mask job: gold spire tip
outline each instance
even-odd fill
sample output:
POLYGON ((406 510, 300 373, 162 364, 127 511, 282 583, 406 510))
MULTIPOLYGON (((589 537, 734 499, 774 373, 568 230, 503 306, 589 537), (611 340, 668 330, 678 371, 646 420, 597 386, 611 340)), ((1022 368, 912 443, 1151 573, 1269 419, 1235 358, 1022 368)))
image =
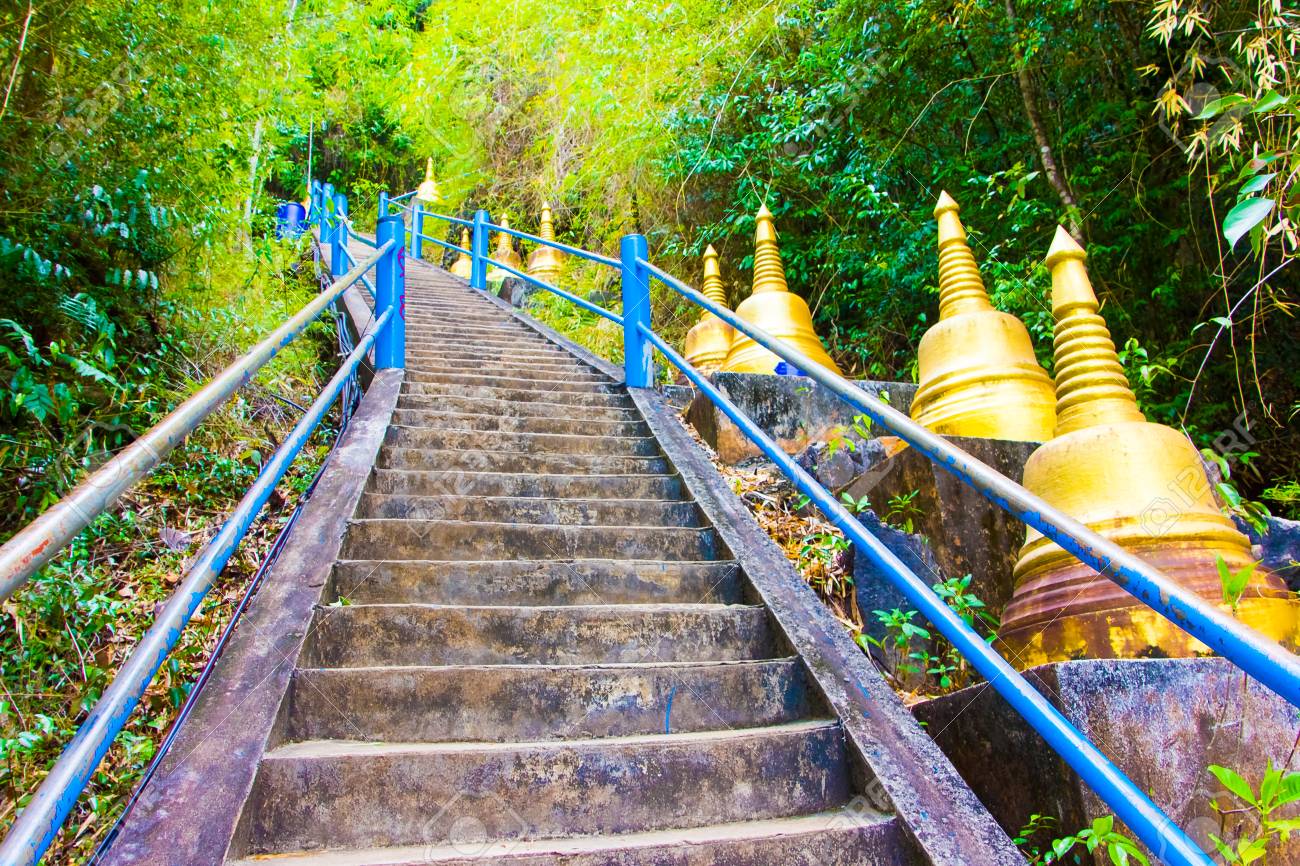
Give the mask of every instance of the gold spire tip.
POLYGON ((936 218, 947 212, 958 212, 960 208, 956 200, 945 191, 941 191, 939 196, 933 213, 936 218))
POLYGON ((1072 259, 1080 261, 1085 261, 1087 255, 1085 251, 1063 226, 1058 225, 1054 238, 1046 258, 1045 263, 1048 268, 1053 268, 1062 261, 1072 259))

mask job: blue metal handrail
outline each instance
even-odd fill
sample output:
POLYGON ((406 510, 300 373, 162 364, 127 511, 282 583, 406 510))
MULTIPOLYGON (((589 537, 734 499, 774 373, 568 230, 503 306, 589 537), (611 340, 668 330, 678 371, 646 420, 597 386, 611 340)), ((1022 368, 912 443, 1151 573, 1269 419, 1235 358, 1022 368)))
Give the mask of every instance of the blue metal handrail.
POLYGON ((420 241, 430 242, 449 251, 459 252, 468 255, 472 255, 472 251, 444 241, 432 236, 418 232, 416 235, 420 241))
POLYGON ((372 349, 377 369, 404 367, 405 324, 404 320, 405 274, 402 219, 392 216, 379 220, 374 252, 349 268, 347 198, 331 198, 331 208, 325 208, 325 195, 335 196, 329 186, 311 184, 311 213, 331 247, 333 282, 284 324, 0 548, 0 591, 8 596, 132 486, 154 470, 166 454, 235 393, 255 373, 371 269, 375 270, 376 319, 274 454, 214 538, 205 544, 164 608, 104 692, 0 844, 0 862, 6 866, 34 866, 48 849, 102 760, 216 580, 300 451, 372 349))
POLYGON ((964 483, 1060 545, 1293 704, 1300 707, 1300 658, 1251 630, 1124 549, 1106 539, 872 395, 812 361, 800 351, 752 325, 650 262, 644 236, 625 236, 619 260, 493 224, 480 209, 473 222, 471 287, 486 290, 485 269, 490 264, 623 326, 626 381, 630 388, 653 385, 653 350, 658 350, 713 402, 839 527, 1078 774, 1139 838, 1162 859, 1177 866, 1208 866, 1212 862, 1153 802, 1010 665, 813 478, 652 329, 650 319, 649 281, 656 280, 750 337, 912 445, 964 483), (488 232, 499 231, 621 270, 623 286, 623 312, 620 316, 489 257, 488 232))
POLYGON ((423 210, 424 215, 442 220, 451 224, 460 226, 471 229, 475 226, 473 222, 465 219, 443 214, 428 210, 423 210))
MULTIPOLYGON (((360 282, 365 286, 372 299, 376 297, 376 287, 363 273, 359 278, 360 282)), ((350 252, 346 248, 342 248, 342 254, 346 259, 349 266, 355 266, 356 261, 350 252)), ((364 241, 363 237, 359 239, 364 241)))

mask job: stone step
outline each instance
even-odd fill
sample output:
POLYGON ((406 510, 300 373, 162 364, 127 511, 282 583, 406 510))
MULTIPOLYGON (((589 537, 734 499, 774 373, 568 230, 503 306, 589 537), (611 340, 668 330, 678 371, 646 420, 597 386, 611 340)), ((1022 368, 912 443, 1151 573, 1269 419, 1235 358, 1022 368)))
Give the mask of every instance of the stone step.
POLYGON ((467 825, 479 828, 487 840, 534 839, 639 832, 779 818, 825 811, 845 804, 849 797, 848 771, 841 729, 832 722, 803 722, 770 728, 573 741, 561 743, 459 744, 360 743, 341 741, 313 741, 282 746, 265 754, 248 804, 247 825, 250 853, 263 854, 332 848, 446 844, 457 841, 467 825))
POLYGON ((475 472, 484 471, 529 474, 667 474, 670 470, 666 460, 660 457, 618 456, 595 454, 542 454, 502 451, 453 449, 447 450, 385 446, 379 454, 377 466, 383 468, 453 472, 466 471, 475 472))
POLYGON ((549 382, 555 381, 586 382, 603 385, 619 385, 607 376, 575 360, 517 360, 462 356, 457 357, 427 353, 407 352, 407 373, 422 376, 444 374, 471 376, 520 378, 549 382))
POLYGON ((665 499, 679 501, 684 497, 684 488, 676 475, 625 474, 619 475, 521 474, 506 472, 452 472, 436 470, 418 471, 377 468, 372 474, 368 488, 373 492, 415 495, 458 495, 563 498, 665 499))
POLYGON ((372 519, 351 521, 342 547, 343 559, 438 560, 619 558, 676 561, 703 561, 724 558, 714 530, 707 528, 624 526, 602 526, 512 525, 507 523, 429 520, 372 519))
POLYGON ((685 603, 737 604, 742 600, 741 571, 733 561, 675 562, 598 559, 579 560, 497 560, 453 562, 364 560, 339 562, 334 569, 329 599, 344 597, 354 604, 415 603, 478 606, 511 605, 565 605, 685 603))
MULTIPOLYGON (((275 866, 551 866, 916 866, 909 842, 897 820, 860 806, 861 800, 854 800, 849 806, 809 815, 691 828, 567 839, 490 841, 477 835, 472 824, 463 825, 465 834, 448 845, 429 845, 359 850, 336 850, 326 853, 276 856, 275 866)), ((266 859, 233 861, 229 866, 266 866, 266 859)))
POLYGON ((538 417, 531 418, 484 414, 408 409, 398 408, 393 414, 393 424, 410 427, 440 428, 486 432, 555 434, 637 438, 649 436, 649 428, 642 422, 607 421, 538 417))
POLYGON ((588 664, 760 660, 779 656, 764 607, 758 606, 685 604, 633 605, 506 606, 472 607, 407 604, 378 605, 349 605, 318 607, 299 666, 336 668, 402 665, 588 664))
POLYGON ((696 527, 702 526, 702 517, 695 503, 656 500, 599 499, 585 500, 568 498, 554 499, 535 497, 489 497, 446 495, 436 496, 416 496, 366 493, 355 515, 363 519, 439 520, 582 526, 649 526, 696 527))
POLYGON ((538 454, 574 454, 624 456, 657 456, 661 454, 657 441, 651 437, 623 437, 558 433, 517 433, 463 429, 448 424, 436 426, 419 426, 395 425, 390 427, 386 439, 387 444, 394 447, 446 450, 478 450, 538 454))
POLYGON ((623 393, 621 387, 595 374, 565 373, 552 373, 548 379, 530 375, 511 375, 504 372, 495 372, 489 368, 477 373, 454 370, 424 368, 407 370, 406 377, 407 382, 467 387, 491 387, 515 390, 542 391, 565 391, 587 393, 623 393))
POLYGON ((399 397, 398 408, 460 412, 479 414, 496 414, 514 417, 528 417, 561 418, 575 420, 589 419, 595 421, 641 422, 641 418, 636 409, 600 406, 578 406, 563 403, 537 400, 524 401, 480 398, 456 394, 450 395, 422 394, 405 392, 399 397))
POLYGON ((548 344, 528 345, 511 344, 508 351, 498 351, 496 346, 486 351, 482 342, 466 339, 432 339, 422 340, 413 335, 408 341, 408 349, 437 357, 486 359, 520 363, 549 360, 575 362, 576 358, 565 350, 548 344))
POLYGON ((800 661, 791 659, 716 663, 667 663, 588 665, 515 665, 299 669, 290 694, 287 737, 294 741, 330 739, 420 742, 497 742, 562 740, 761 727, 785 724, 809 717, 813 703, 800 661))
POLYGON ((568 405, 577 408, 593 407, 631 409, 632 404, 630 396, 625 393, 611 393, 595 390, 601 386, 589 385, 576 391, 559 390, 551 383, 535 388, 520 388, 466 385, 405 381, 402 385, 402 392, 407 395, 452 396, 498 400, 527 404, 534 402, 568 405))

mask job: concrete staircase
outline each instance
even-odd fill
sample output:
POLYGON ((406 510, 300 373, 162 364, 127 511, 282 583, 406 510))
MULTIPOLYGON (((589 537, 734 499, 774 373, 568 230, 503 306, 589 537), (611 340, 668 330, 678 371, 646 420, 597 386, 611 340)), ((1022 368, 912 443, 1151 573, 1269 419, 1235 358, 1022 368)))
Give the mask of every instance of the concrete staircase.
POLYGON ((584 864, 891 864, 911 862, 896 819, 857 802, 841 724, 810 686, 803 666, 750 593, 742 574, 669 465, 625 389, 449 277, 413 281, 408 298, 408 370, 383 447, 300 655, 275 742, 263 756, 244 811, 241 861, 286 864, 549 863, 584 864))

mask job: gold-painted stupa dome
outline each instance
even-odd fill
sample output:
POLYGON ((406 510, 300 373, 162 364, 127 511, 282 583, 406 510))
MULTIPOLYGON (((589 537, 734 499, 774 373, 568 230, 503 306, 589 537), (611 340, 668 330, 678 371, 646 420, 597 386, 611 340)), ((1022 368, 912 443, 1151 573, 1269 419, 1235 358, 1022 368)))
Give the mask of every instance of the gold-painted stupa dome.
MULTIPOLYGON (((1200 454, 1186 435, 1169 427, 1146 421, 1128 384, 1087 274, 1084 250, 1060 228, 1046 260, 1051 272, 1058 419, 1057 436, 1037 449, 1026 464, 1023 485, 1032 492, 1206 599, 1224 607, 1218 561, 1237 574, 1254 564, 1249 541, 1217 507, 1200 454)), ((1000 638, 1012 662, 1020 668, 1074 658, 1186 657, 1209 654, 1208 648, 1032 528, 1014 570, 1016 589, 1003 615, 1000 638)), ((1275 640, 1293 642, 1297 626, 1297 609, 1277 575, 1257 567, 1235 612, 1242 621, 1275 640)))
MULTIPOLYGON (((789 291, 778 247, 773 215, 764 204, 757 215, 753 289, 750 296, 739 304, 735 311, 737 316, 797 348, 815 362, 838 374, 840 370, 823 347, 813 328, 810 309, 803 299, 789 291)), ((741 333, 737 332, 721 370, 728 372, 773 374, 782 359, 741 333)))
MULTIPOLYGON (((698 322, 688 333, 685 340, 684 356, 696 369, 706 374, 717 371, 726 359, 733 340, 733 328, 710 312, 702 311, 698 322)), ((718 252, 710 244, 703 255, 703 294, 716 304, 726 307, 726 294, 721 276, 718 252)))
POLYGON ((433 167, 433 160, 430 156, 427 161, 425 178, 421 184, 417 188, 416 196, 417 201, 424 203, 433 203, 439 200, 440 195, 438 186, 434 178, 433 167))
MULTIPOLYGON (((558 281, 563 269, 563 254, 555 248, 541 244, 529 255, 527 271, 528 275, 553 285, 558 281)), ((543 203, 538 236, 547 241, 555 241, 555 232, 552 211, 549 203, 543 203)))
POLYGON ((993 308, 970 248, 956 201, 944 191, 940 196, 934 212, 938 225, 939 267, 939 320, 921 339, 918 355, 919 386, 910 411, 914 420, 939 434, 1025 441, 1044 441, 1052 437, 1056 423, 1053 381, 1037 361, 1029 332, 1018 318, 993 308))
MULTIPOLYGON (((523 263, 521 258, 514 248, 511 235, 503 231, 498 233, 497 246, 490 258, 519 271, 523 271, 523 263)), ((514 276, 498 267, 493 266, 486 276, 487 281, 492 282, 509 278, 514 276)), ((506 229, 510 227, 508 217, 503 216, 501 226, 506 229)))
MULTIPOLYGON (((470 255, 462 251, 450 269, 450 273, 465 280, 470 280, 472 272, 472 259, 470 255)), ((462 250, 470 249, 470 235, 468 229, 462 227, 459 245, 462 250)))

